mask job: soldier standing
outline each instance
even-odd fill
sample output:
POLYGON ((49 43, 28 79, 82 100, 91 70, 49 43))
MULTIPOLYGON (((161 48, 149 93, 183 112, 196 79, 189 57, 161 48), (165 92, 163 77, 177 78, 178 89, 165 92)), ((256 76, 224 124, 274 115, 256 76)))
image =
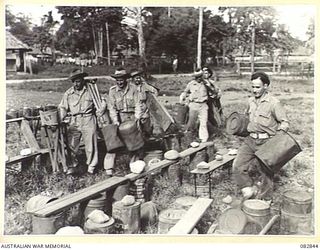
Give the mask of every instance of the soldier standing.
POLYGON ((208 120, 214 125, 218 127, 222 126, 222 108, 220 100, 221 96, 221 90, 217 87, 215 86, 214 82, 211 78, 213 74, 212 70, 208 67, 204 67, 203 69, 202 67, 203 73, 203 78, 207 88, 209 97, 208 100, 208 120))
MULTIPOLYGON (((142 116, 142 111, 140 103, 136 86, 128 82, 128 78, 130 78, 130 74, 125 71, 127 70, 120 68, 115 71, 115 74, 110 75, 115 79, 117 83, 116 85, 111 87, 109 91, 109 101, 108 103, 109 113, 112 123, 118 126, 122 123, 126 121, 139 121, 142 116)), ((107 153, 105 160, 105 162, 109 162, 109 164, 105 164, 104 166, 107 175, 112 176, 113 174, 113 170, 114 160, 115 154, 107 153)), ((138 156, 135 151, 131 161, 135 161, 138 156)))
POLYGON ((209 138, 207 125, 208 119, 208 107, 207 103, 208 97, 207 89, 204 82, 202 78, 203 74, 202 70, 198 69, 193 75, 195 79, 188 83, 186 88, 180 96, 180 103, 184 103, 186 99, 189 107, 189 121, 196 117, 200 121, 198 136, 201 142, 206 142, 209 138))
POLYGON ((158 96, 159 91, 153 86, 147 83, 143 77, 142 76, 143 72, 141 71, 133 70, 130 75, 131 75, 132 81, 136 86, 140 103, 141 107, 141 112, 142 112, 140 121, 143 133, 144 133, 145 137, 149 137, 152 133, 152 126, 150 116, 150 112, 147 106, 147 97, 148 93, 153 95, 158 96))
POLYGON ((268 89, 270 82, 268 75, 263 72, 256 72, 251 77, 251 81, 253 97, 249 98, 246 112, 249 116, 249 121, 247 129, 250 134, 245 140, 242 146, 239 148, 237 156, 233 164, 233 178, 239 189, 249 188, 250 192, 250 196, 256 194, 256 198, 265 198, 269 196, 273 190, 273 182, 271 174, 264 171, 263 168, 254 153, 265 143, 280 130, 288 131, 289 127, 288 119, 285 110, 279 101, 279 100, 269 94, 268 89), (260 173, 259 181, 261 185, 255 185, 254 180, 251 176, 252 173, 256 173, 260 173))
POLYGON ((97 120, 95 114, 95 109, 92 98, 86 86, 84 77, 88 76, 88 74, 77 69, 71 72, 69 79, 73 82, 73 86, 65 92, 59 105, 61 119, 63 120, 66 116, 68 112, 71 114, 71 118, 68 131, 70 146, 74 156, 74 160, 73 167, 68 168, 67 174, 73 174, 78 164, 76 157, 79 148, 81 137, 82 137, 85 145, 86 159, 87 157, 86 163, 88 166, 88 173, 93 174, 93 173, 98 162, 97 131, 97 120))

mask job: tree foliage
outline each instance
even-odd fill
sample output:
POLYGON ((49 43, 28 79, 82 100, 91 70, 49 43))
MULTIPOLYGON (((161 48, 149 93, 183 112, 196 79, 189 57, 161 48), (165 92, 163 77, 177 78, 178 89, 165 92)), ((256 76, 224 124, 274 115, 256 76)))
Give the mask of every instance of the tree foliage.
MULTIPOLYGON (((122 30, 121 23, 123 16, 121 7, 104 7, 64 6, 57 7, 59 13, 62 14, 62 18, 63 22, 57 34, 60 48, 70 53, 77 51, 78 53, 87 52, 90 50, 94 50, 97 32, 102 32, 104 38, 106 37, 106 23, 108 23, 110 39, 110 45, 111 49, 115 49, 120 40, 121 42, 125 36, 122 30)), ((106 45, 106 39, 103 40, 103 44, 106 45)), ((106 50, 106 46, 104 46, 104 50, 106 50)))

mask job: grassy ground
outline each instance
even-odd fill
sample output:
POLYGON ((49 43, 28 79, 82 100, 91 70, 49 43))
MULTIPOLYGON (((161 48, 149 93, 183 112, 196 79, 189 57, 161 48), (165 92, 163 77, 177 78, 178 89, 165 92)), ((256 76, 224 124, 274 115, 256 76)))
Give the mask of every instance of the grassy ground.
MULTIPOLYGON (((297 79, 272 78, 271 92, 281 100, 287 110, 291 128, 290 130, 301 146, 303 151, 287 164, 276 177, 275 184, 276 188, 273 207, 279 210, 282 192, 290 188, 305 190, 313 194, 314 190, 314 164, 313 160, 314 152, 314 118, 313 79, 297 79)), ((53 175, 48 173, 45 167, 22 173, 13 173, 7 169, 6 173, 5 206, 5 221, 4 234, 27 234, 31 233, 31 220, 29 215, 25 213, 25 207, 27 200, 43 191, 70 193, 104 179, 103 171, 99 170, 98 174, 94 176, 67 177, 62 174, 53 175)), ((52 82, 50 83, 26 83, 7 86, 7 109, 13 108, 18 109, 29 106, 43 105, 49 103, 58 104, 64 91, 71 85, 66 82, 52 82)), ((184 179, 182 186, 177 186, 176 182, 159 176, 153 181, 153 191, 152 200, 156 203, 159 210, 165 209, 172 205, 177 197, 194 194, 191 178, 186 170, 190 163, 186 160, 182 165, 184 179)), ((250 80, 245 79, 223 79, 216 84, 223 90, 222 105, 226 116, 235 111, 243 110, 247 96, 250 94, 250 80)), ((217 222, 218 217, 227 206, 222 202, 222 198, 233 193, 234 186, 226 170, 216 171, 212 178, 216 186, 212 190, 214 199, 212 208, 200 226, 200 232, 204 233, 211 224, 217 222)), ((173 115, 178 96, 191 78, 177 76, 154 80, 153 84, 159 87, 161 91, 161 100, 168 108, 173 115)), ((227 135, 222 131, 213 138, 215 149, 209 153, 210 158, 214 157, 214 152, 228 148, 237 148, 242 142, 243 138, 227 135)), ((7 127, 7 154, 19 152, 26 145, 21 143, 16 128, 7 127)), ((99 80, 99 89, 106 93, 108 88, 114 82, 99 80)), ((72 225, 76 223, 75 215, 76 207, 68 212, 68 224, 72 225)), ((117 159, 118 166, 122 168, 123 173, 127 171, 125 164, 128 159, 117 159)), ((185 138, 182 143, 183 148, 187 147, 189 138, 185 138)), ((155 233, 152 229, 144 233, 155 233)))

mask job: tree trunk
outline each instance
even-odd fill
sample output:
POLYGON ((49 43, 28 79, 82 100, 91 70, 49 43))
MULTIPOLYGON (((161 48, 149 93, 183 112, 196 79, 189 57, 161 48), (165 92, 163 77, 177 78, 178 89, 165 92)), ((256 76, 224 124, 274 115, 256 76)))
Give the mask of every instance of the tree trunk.
POLYGON ((99 42, 98 46, 99 56, 102 57, 103 57, 103 32, 102 28, 99 28, 98 35, 98 39, 99 37, 98 42, 99 42))
POLYGON ((110 46, 109 35, 109 31, 108 22, 106 22, 105 25, 106 29, 106 33, 107 47, 107 54, 108 66, 112 65, 111 64, 110 57, 110 46))
POLYGON ((93 25, 92 26, 93 40, 95 54, 95 58, 97 61, 98 57, 98 52, 96 40, 95 31, 93 25))
POLYGON ((203 22, 203 8, 201 7, 199 7, 199 24, 198 31, 198 35, 197 52, 198 50, 197 59, 197 68, 201 68, 201 64, 202 46, 202 38, 203 22))
POLYGON ((252 30, 252 36, 251 51, 251 74, 255 73, 254 72, 254 64, 255 48, 255 28, 253 25, 252 30))
POLYGON ((226 37, 223 37, 223 40, 222 51, 223 49, 222 54, 222 58, 223 56, 222 61, 222 65, 224 66, 226 62, 225 61, 226 53, 227 39, 226 37))
POLYGON ((142 7, 137 7, 137 17, 136 15, 137 21, 137 26, 138 36, 139 52, 140 58, 142 62, 142 67, 145 73, 147 72, 147 63, 145 51, 146 42, 145 42, 143 30, 142 15, 142 7))

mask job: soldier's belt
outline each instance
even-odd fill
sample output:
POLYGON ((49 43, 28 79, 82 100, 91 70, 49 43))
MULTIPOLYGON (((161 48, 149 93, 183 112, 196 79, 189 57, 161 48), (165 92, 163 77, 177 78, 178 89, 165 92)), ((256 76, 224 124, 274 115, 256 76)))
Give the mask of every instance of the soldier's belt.
POLYGON ((249 136, 255 139, 267 139, 271 137, 272 136, 268 136, 270 135, 266 133, 252 133, 248 134, 251 135, 249 136))
POLYGON ((93 115, 93 113, 79 113, 75 114, 72 114, 73 117, 88 117, 93 115))

